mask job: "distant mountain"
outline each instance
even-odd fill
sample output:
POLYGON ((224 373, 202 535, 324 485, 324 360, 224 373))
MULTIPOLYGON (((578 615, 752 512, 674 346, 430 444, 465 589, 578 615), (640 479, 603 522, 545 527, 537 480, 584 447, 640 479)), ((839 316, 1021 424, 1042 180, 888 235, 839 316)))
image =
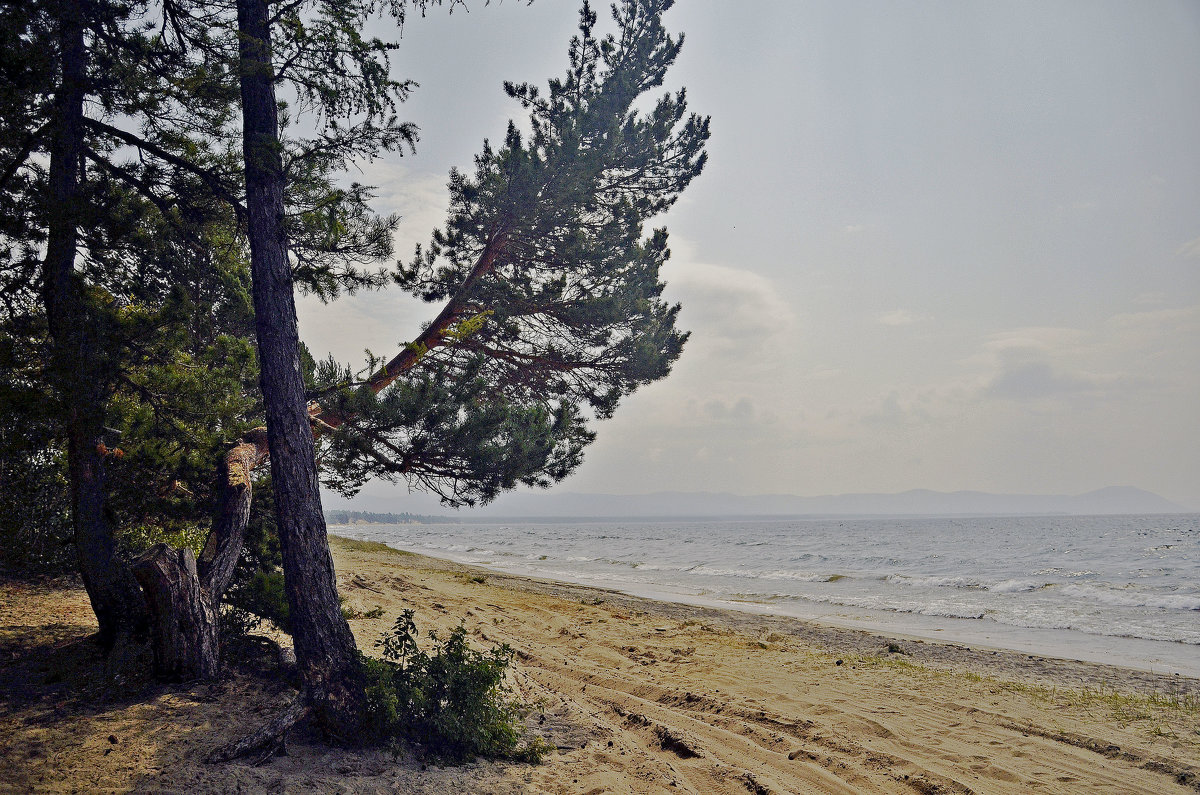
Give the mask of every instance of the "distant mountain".
MULTIPOLYGON (((1070 514, 1074 515, 1188 513, 1189 509, 1145 490, 1132 487, 1110 487, 1078 495, 1019 495, 964 491, 948 493, 917 489, 896 494, 850 494, 808 497, 792 495, 761 495, 747 496, 719 493, 664 492, 636 495, 588 494, 565 492, 530 492, 505 494, 488 507, 452 514, 464 520, 525 517, 665 517, 819 515, 1007 515, 1070 514)), ((355 509, 385 510, 399 508, 399 502, 377 497, 354 500, 355 509)), ((421 507, 422 512, 437 513, 421 507)))

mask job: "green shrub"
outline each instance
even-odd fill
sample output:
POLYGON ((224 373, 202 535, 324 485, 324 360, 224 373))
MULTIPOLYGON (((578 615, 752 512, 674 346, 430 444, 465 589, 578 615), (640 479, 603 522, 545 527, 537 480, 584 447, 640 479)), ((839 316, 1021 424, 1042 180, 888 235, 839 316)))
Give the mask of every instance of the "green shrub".
POLYGON ((275 523, 274 502, 270 477, 263 477, 255 482, 251 512, 245 531, 242 551, 230 583, 224 597, 225 612, 229 614, 228 618, 223 614, 222 620, 235 635, 241 626, 243 634, 256 628, 261 619, 269 620, 282 631, 290 634, 289 608, 284 585, 281 548, 275 523))
POLYGON ((464 762, 479 756, 538 762, 550 747, 539 738, 527 743, 521 743, 521 725, 527 711, 513 696, 503 680, 514 653, 507 645, 495 646, 485 653, 470 648, 464 626, 456 628, 443 640, 430 631, 434 646, 432 654, 421 651, 416 642, 417 634, 413 610, 405 610, 376 644, 385 659, 363 658, 367 677, 369 724, 377 740, 405 739, 435 758, 449 762, 464 762))
POLYGON ((382 617, 384 613, 383 609, 380 605, 365 611, 352 604, 348 603, 345 597, 339 594, 338 599, 341 613, 344 618, 348 620, 363 619, 374 619, 382 617))
POLYGON ((283 573, 277 570, 269 571, 258 570, 252 572, 244 579, 234 582, 226 593, 225 601, 228 606, 271 621, 283 632, 290 634, 289 607, 285 591, 283 573))

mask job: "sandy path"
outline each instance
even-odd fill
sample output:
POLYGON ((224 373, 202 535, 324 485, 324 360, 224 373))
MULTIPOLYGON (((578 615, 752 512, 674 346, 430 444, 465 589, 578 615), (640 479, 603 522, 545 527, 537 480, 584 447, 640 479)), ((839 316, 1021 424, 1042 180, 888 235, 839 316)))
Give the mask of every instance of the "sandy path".
POLYGON ((492 793, 1012 793, 1163 793, 1200 791, 1200 680, 1144 674, 1115 668, 887 638, 793 621, 653 602, 588 588, 507 577, 417 556, 373 551, 334 541, 341 590, 353 609, 383 608, 385 618, 351 620, 361 649, 368 650, 402 608, 416 608, 422 635, 463 622, 478 644, 508 642, 518 653, 512 681, 526 700, 539 706, 527 723, 557 748, 542 766, 485 763, 442 769, 377 750, 351 752, 327 747, 300 733, 286 755, 264 766, 204 764, 204 754, 270 716, 288 696, 286 684, 245 674, 208 684, 147 687, 133 697, 119 698, 103 689, 98 662, 82 637, 94 627, 82 592, 0 585, 0 786, 0 791, 309 792, 492 793), (1170 706, 1164 693, 1187 693, 1188 710, 1170 706), (896 642, 905 654, 886 652, 896 642))

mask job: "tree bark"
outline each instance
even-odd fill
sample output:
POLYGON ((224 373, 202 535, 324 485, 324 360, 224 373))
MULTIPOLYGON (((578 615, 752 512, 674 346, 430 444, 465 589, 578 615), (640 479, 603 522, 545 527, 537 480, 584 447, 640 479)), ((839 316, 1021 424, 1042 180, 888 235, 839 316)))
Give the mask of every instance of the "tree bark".
POLYGON ((354 640, 338 603, 335 577, 320 500, 313 438, 301 370, 294 292, 284 224, 284 184, 270 41, 270 25, 266 0, 237 0, 238 13, 246 198, 261 385, 266 410, 267 432, 286 587, 298 665, 315 718, 328 737, 351 739, 359 735, 365 715, 364 681, 354 640))
POLYGON ((47 244, 43 275, 43 294, 52 346, 52 375, 64 404, 68 438, 68 460, 74 532, 81 574, 99 625, 99 641, 109 651, 124 638, 142 634, 146 624, 146 608, 132 572, 116 555, 112 529, 105 515, 104 464, 101 449, 105 397, 97 367, 102 354, 92 324, 88 322, 82 287, 75 268, 78 245, 79 170, 84 146, 83 117, 87 59, 83 25, 85 10, 79 2, 64 0, 58 22, 61 82, 54 100, 54 129, 50 154, 47 244))
POLYGON ((245 434, 223 459, 219 478, 222 488, 218 510, 214 518, 213 526, 198 564, 198 573, 204 588, 209 590, 218 605, 231 580, 242 549, 244 533, 250 514, 252 495, 251 472, 268 457, 268 445, 266 428, 256 428, 245 434))
POLYGON ((255 756, 255 764, 264 762, 283 749, 287 732, 310 713, 311 707, 302 696, 294 699, 285 710, 270 721, 242 739, 212 751, 205 759, 210 763, 222 763, 248 756, 255 756))

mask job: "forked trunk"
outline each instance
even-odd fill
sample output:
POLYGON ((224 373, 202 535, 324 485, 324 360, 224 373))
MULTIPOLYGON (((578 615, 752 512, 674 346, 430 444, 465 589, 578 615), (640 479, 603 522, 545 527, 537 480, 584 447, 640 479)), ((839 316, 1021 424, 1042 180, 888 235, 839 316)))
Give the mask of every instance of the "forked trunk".
POLYGON ((156 674, 161 678, 175 681, 213 678, 218 674, 220 661, 219 622, 220 603, 232 577, 242 546, 252 499, 251 471, 266 458, 267 449, 265 429, 255 429, 244 436, 222 461, 220 506, 205 548, 198 563, 190 549, 175 549, 165 544, 158 544, 138 558, 133 568, 151 611, 151 636, 156 674))
POLYGON ((134 565, 134 572, 144 590, 152 614, 151 631, 155 669, 158 677, 172 681, 214 678, 219 671, 219 603, 214 603, 201 586, 194 554, 189 548, 175 549, 163 543, 156 545, 141 556, 134 565))

